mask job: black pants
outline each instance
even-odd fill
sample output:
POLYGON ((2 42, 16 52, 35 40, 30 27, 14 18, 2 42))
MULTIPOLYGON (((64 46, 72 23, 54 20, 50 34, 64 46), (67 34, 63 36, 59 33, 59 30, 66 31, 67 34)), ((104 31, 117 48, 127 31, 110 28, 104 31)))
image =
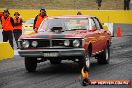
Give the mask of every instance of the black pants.
POLYGON ((98 4, 98 11, 100 9, 101 5, 101 3, 100 2, 96 3, 98 4))
POLYGON ((98 7, 101 7, 101 3, 98 3, 98 7))
POLYGON ((16 29, 13 30, 14 37, 18 48, 18 40, 19 38, 22 34, 22 30, 16 29))
POLYGON ((124 10, 129 10, 130 9, 129 6, 129 2, 124 2, 124 10))
POLYGON ((12 31, 4 31, 4 29, 2 33, 3 37, 3 42, 5 42, 9 41, 10 44, 12 48, 14 47, 13 44, 13 36, 12 31))

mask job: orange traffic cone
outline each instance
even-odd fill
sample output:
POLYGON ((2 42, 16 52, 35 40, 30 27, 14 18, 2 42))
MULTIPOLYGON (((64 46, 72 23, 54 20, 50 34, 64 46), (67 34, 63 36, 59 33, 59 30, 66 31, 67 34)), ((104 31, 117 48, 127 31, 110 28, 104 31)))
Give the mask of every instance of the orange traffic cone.
POLYGON ((117 37, 121 37, 122 35, 121 29, 119 24, 118 26, 117 31, 117 37))

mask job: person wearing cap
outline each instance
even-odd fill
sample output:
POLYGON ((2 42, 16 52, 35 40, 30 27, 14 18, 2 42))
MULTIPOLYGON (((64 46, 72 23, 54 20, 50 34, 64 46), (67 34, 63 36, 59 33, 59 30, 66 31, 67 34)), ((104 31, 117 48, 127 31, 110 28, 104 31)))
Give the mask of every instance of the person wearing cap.
POLYGON ((48 17, 46 13, 46 12, 45 8, 41 8, 40 11, 40 12, 35 18, 33 28, 36 33, 41 23, 44 19, 48 17))
POLYGON ((13 31, 14 22, 13 18, 9 16, 10 14, 8 10, 4 10, 3 14, 4 14, 1 18, 1 23, 3 32, 2 30, 3 39, 3 43, 4 42, 10 41, 9 42, 12 48, 14 47, 13 44, 13 35, 12 31, 13 31))
POLYGON ((15 16, 14 19, 14 29, 13 31, 14 37, 18 48, 18 40, 22 33, 22 24, 23 20, 19 17, 21 15, 17 12, 15 12, 14 15, 15 16))

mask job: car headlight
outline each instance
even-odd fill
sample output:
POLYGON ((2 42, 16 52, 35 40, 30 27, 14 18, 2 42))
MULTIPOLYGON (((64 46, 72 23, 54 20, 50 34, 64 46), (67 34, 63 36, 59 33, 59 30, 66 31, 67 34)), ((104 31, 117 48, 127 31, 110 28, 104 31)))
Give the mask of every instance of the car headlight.
POLYGON ((69 40, 65 40, 64 43, 65 46, 69 46, 70 45, 70 41, 69 40))
POLYGON ((21 44, 22 40, 18 39, 18 48, 22 48, 21 44))
POLYGON ((28 40, 26 40, 22 42, 22 47, 24 48, 28 48, 29 46, 30 45, 28 40))
POLYGON ((79 47, 80 45, 80 41, 76 39, 76 40, 73 41, 73 46, 75 47, 79 47))
POLYGON ((36 41, 32 41, 31 45, 34 47, 37 47, 38 46, 38 42, 36 41))

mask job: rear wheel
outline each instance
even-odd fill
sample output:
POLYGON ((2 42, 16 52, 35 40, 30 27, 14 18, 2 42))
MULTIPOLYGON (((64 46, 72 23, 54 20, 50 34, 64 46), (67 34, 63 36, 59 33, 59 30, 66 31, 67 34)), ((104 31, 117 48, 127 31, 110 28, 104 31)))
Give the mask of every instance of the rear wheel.
POLYGON ((35 72, 36 71, 37 63, 37 58, 27 57, 25 57, 25 67, 28 72, 35 72))
POLYGON ((52 64, 60 64, 61 62, 61 60, 59 59, 51 59, 50 62, 52 64))
POLYGON ((108 64, 110 59, 110 50, 108 45, 103 52, 100 54, 96 56, 98 57, 96 57, 99 64, 108 64))

